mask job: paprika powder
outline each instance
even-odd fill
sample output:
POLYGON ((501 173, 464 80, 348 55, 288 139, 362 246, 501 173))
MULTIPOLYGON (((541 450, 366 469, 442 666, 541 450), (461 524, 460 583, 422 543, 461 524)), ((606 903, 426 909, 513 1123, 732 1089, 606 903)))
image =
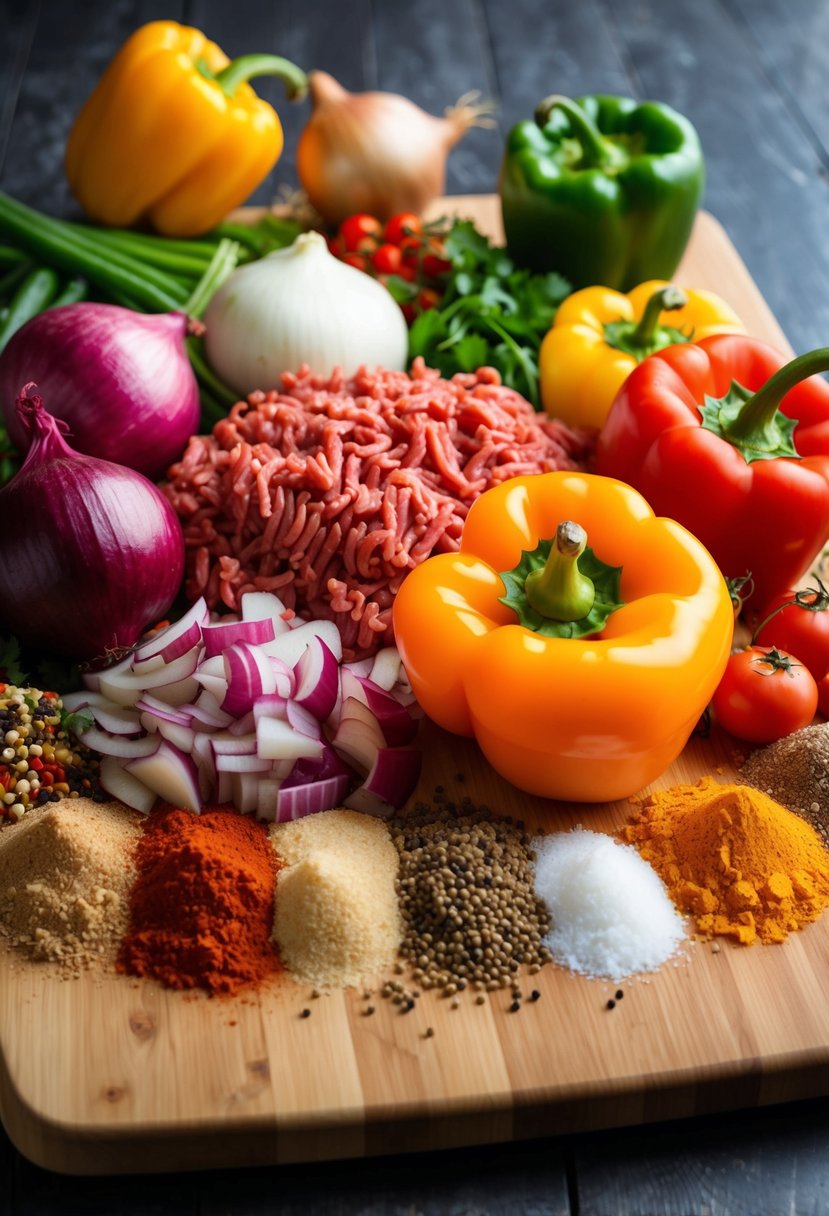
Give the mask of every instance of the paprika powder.
POLYGON ((137 878, 130 895, 130 926, 121 948, 117 969, 128 974, 154 978, 169 987, 180 989, 202 988, 211 993, 233 994, 243 985, 258 982, 280 965, 272 937, 275 885, 278 862, 262 825, 229 809, 207 809, 198 816, 182 809, 168 808, 147 818, 135 854, 137 878))

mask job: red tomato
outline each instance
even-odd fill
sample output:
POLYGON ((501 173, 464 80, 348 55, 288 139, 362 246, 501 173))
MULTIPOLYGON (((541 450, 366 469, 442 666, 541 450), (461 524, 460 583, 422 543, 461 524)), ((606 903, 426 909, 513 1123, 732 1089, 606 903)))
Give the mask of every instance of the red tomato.
POLYGON ((391 217, 386 223, 384 233, 385 241, 399 246, 405 237, 418 236, 422 230, 422 224, 420 218, 414 213, 401 212, 391 217))
POLYGON ((818 707, 820 711, 825 717, 829 718, 829 675, 825 675, 818 683, 818 707))
POLYGON ((829 594, 819 580, 815 578, 816 585, 799 591, 789 590, 777 597, 757 616, 761 623, 774 614, 755 634, 754 641, 765 646, 773 645, 797 657, 809 670, 817 681, 829 672, 829 594))
POLYGON ((417 299, 417 307, 419 311, 426 311, 437 306, 441 298, 439 293, 431 288, 422 288, 418 294, 417 299))
POLYGON ((402 254, 398 247, 389 243, 384 243, 379 246, 371 257, 372 263, 378 272, 389 274, 396 274, 400 272, 402 261, 402 254))
POLYGON ((752 646, 731 655, 722 679, 712 698, 713 709, 720 724, 732 735, 749 742, 770 743, 807 725, 812 721, 818 705, 818 690, 814 679, 807 668, 790 655, 773 648, 752 646))
POLYGON ((341 255, 341 261, 361 271, 366 271, 369 266, 369 260, 364 254, 355 252, 348 252, 341 255))
POLYGON ((400 241, 399 246, 402 254, 403 262, 407 265, 417 268, 420 264, 420 260, 423 244, 419 237, 411 236, 413 237, 405 237, 400 241))
POLYGON ((438 241, 431 241, 422 260, 422 266, 425 275, 430 278, 439 278, 449 273, 452 267, 451 263, 446 257, 443 245, 438 241))
POLYGON ((339 234, 346 251, 355 253, 360 247, 360 242, 367 237, 373 238, 376 245, 382 237, 382 226, 379 220, 369 214, 357 213, 346 218, 339 227, 339 234))

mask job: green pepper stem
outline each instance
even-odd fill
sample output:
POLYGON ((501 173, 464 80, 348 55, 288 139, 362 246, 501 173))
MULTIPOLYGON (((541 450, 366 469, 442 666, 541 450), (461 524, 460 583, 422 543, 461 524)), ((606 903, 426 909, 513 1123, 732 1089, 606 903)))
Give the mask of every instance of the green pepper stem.
POLYGON ((535 120, 538 126, 542 128, 547 124, 553 111, 557 109, 567 116, 574 136, 581 146, 583 162, 586 166, 602 168, 612 164, 619 160, 619 152, 613 144, 602 136, 597 126, 582 108, 574 100, 562 95, 550 95, 539 103, 535 111, 535 120))
POLYGON ((558 527, 545 566, 529 574, 525 583, 526 598, 531 607, 542 616, 560 621, 579 621, 591 611, 595 598, 594 582, 579 572, 578 560, 587 545, 587 534, 580 525, 572 521, 563 521, 558 527))
POLYGON ((661 312, 675 310, 684 307, 687 303, 687 297, 681 289, 671 284, 667 284, 653 293, 648 301, 640 321, 630 336, 631 343, 638 346, 648 347, 653 343, 660 318, 661 312))
POLYGON ((745 441, 751 440, 762 433, 773 423, 782 400, 789 391, 802 381, 812 376, 829 370, 829 346, 797 357, 779 370, 750 398, 729 427, 729 438, 745 441))
POLYGON ((292 100, 302 100, 308 92, 308 79, 306 73, 283 57, 265 54, 251 54, 236 58, 216 74, 205 70, 205 65, 199 63, 199 68, 204 74, 209 75, 219 84, 225 94, 232 98, 240 84, 257 76, 268 75, 276 76, 284 81, 288 98, 292 100))

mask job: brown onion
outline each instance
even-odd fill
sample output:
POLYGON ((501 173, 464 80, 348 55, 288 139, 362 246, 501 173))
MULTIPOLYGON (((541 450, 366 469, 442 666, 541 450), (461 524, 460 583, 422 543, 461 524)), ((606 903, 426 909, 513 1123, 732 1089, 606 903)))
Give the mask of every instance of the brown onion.
POLYGON ((446 158, 450 150, 471 127, 494 125, 487 116, 492 104, 476 102, 477 94, 466 94, 440 118, 430 115, 401 95, 379 92, 349 93, 329 74, 316 70, 308 75, 313 112, 301 135, 297 150, 297 170, 301 183, 315 209, 330 225, 337 225, 350 214, 365 212, 384 220, 401 211, 420 212, 444 190, 446 158))

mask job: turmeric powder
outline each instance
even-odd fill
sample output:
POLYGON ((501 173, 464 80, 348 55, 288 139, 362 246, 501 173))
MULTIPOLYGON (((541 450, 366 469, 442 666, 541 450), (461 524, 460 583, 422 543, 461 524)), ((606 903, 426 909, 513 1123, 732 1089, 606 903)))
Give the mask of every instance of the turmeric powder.
POLYGON ((720 783, 706 776, 694 785, 679 785, 657 792, 641 802, 639 811, 621 831, 622 838, 633 843, 659 873, 679 910, 692 915, 699 937, 728 936, 743 944, 782 942, 789 933, 815 920, 829 903, 829 853, 812 827, 763 793, 747 786, 720 783))

